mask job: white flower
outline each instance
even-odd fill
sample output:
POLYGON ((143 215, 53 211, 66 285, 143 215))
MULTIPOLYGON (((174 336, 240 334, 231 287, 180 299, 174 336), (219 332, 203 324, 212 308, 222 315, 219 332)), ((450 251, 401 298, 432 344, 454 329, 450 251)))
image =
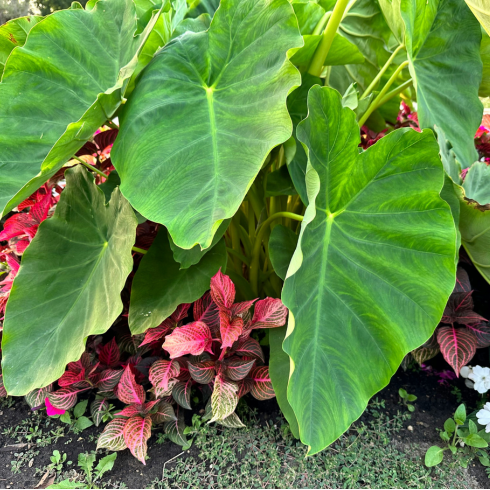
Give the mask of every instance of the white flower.
POLYGON ((479 424, 482 425, 486 426, 485 430, 488 434, 490 431, 490 402, 487 402, 481 410, 477 412, 477 419, 479 424))
POLYGON ((468 365, 469 366, 463 366, 460 371, 460 375, 464 378, 468 378, 469 376, 472 372, 472 367, 468 365))
POLYGON ((482 394, 487 392, 490 388, 490 368, 478 366, 472 368, 472 373, 468 374, 469 379, 473 380, 475 383, 474 389, 482 394))

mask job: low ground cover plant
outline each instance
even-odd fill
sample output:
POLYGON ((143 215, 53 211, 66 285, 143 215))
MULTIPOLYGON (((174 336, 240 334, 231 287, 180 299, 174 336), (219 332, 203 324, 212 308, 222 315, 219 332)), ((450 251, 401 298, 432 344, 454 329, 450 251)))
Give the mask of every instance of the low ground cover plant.
POLYGON ((318 0, 234 0, 189 5, 185 0, 91 0, 41 18, 18 18, 0 28, 0 208, 4 217, 2 267, 2 394, 25 396, 32 407, 44 406, 54 416, 75 406, 80 393, 98 393, 90 408, 94 422, 109 421, 102 438, 113 450, 127 446, 142 463, 153 422, 168 424, 169 437, 180 438, 183 428, 174 407, 189 408, 191 387, 210 392, 209 421, 241 426, 233 410, 245 391, 260 399, 275 396, 293 432, 315 454, 333 442, 362 414, 371 396, 385 386, 407 354, 418 350, 436 332, 424 351, 439 349, 457 373, 487 336, 485 320, 474 313, 469 286, 454 289, 460 245, 483 276, 490 281, 488 133, 482 128, 482 97, 490 95, 488 44, 489 12, 484 2, 456 0, 318 0), (258 351, 259 341, 269 346, 269 369, 258 351), (109 400, 117 399, 128 405, 121 413, 111 410, 109 400), (111 326, 118 340, 98 345, 111 326))

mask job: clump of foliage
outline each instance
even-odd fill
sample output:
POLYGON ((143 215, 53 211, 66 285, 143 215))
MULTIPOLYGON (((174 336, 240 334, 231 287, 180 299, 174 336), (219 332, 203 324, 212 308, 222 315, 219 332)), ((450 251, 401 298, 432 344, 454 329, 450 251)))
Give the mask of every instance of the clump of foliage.
MULTIPOLYGON (((462 244, 477 268, 489 282, 490 170, 474 139, 483 117, 479 96, 488 95, 487 54, 488 9, 458 0, 355 1, 224 0, 195 6, 184 1, 92 0, 46 16, 15 19, 0 28, 0 170, 0 212, 4 217, 45 186, 44 198, 59 197, 53 215, 43 221, 21 209, 14 221, 25 221, 20 236, 7 236, 10 260, 5 255, 3 297, 8 297, 2 335, 2 382, 9 395, 29 395, 36 404, 45 395, 54 410, 75 403, 78 393, 101 388, 99 376, 103 371, 120 371, 107 380, 109 392, 121 383, 139 385, 141 348, 153 349, 151 341, 141 347, 135 339, 158 327, 172 359, 161 359, 181 385, 214 372, 213 389, 227 393, 212 410, 211 420, 232 417, 238 386, 265 382, 261 396, 272 386, 293 433, 316 454, 335 440, 361 415, 372 395, 385 386, 406 355, 427 341, 437 327, 455 283, 457 251, 462 244), (219 342, 211 326, 199 319, 162 334, 163 322, 178 323, 185 318, 171 317, 180 305, 195 303, 208 290, 210 279, 221 270, 235 283, 238 305, 270 296, 254 309, 268 311, 279 298, 289 310, 288 326, 270 330, 270 380, 256 358, 243 380, 232 379, 234 356, 242 357, 232 348, 249 326, 233 299, 212 297, 220 320, 219 342), (112 367, 82 356, 88 339, 124 325, 126 316, 131 335, 120 338, 119 349, 133 351, 125 366, 112 367), (65 386, 53 392, 49 386, 64 375, 65 386), (181 347, 189 337, 193 346, 189 352, 181 347), (53 180, 64 187, 61 193, 50 186, 53 180)), ((138 391, 127 409, 144 434, 129 445, 143 459, 145 437, 156 406, 138 391)), ((447 355, 459 367, 458 354, 447 355)))
POLYGON ((465 405, 461 404, 456 410, 453 418, 449 418, 444 424, 444 431, 440 431, 440 437, 446 443, 446 447, 433 446, 428 449, 425 456, 425 464, 429 467, 435 466, 439 464, 443 461, 444 451, 449 450, 454 455, 459 455, 458 460, 461 466, 466 468, 471 460, 478 458, 482 465, 489 467, 490 463, 488 452, 484 450, 490 441, 490 434, 483 429, 479 429, 475 420, 467 418, 465 405))

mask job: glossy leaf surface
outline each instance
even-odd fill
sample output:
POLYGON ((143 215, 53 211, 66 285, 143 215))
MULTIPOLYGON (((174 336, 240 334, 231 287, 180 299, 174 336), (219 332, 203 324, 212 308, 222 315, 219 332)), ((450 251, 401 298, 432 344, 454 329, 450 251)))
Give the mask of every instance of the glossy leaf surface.
POLYGON ((298 135, 309 151, 309 168, 307 174, 309 205, 306 211, 298 246, 289 269, 282 295, 284 304, 290 309, 288 333, 284 348, 292 359, 294 369, 289 382, 288 397, 297 417, 302 441, 310 446, 310 454, 321 450, 336 439, 364 410, 370 397, 386 385, 406 354, 426 341, 438 323, 455 281, 455 231, 449 207, 439 196, 443 183, 443 172, 435 139, 430 131, 419 133, 410 129, 400 129, 387 135, 366 151, 359 154, 359 131, 353 111, 342 107, 340 94, 331 88, 312 87, 309 96, 309 116, 298 128, 298 135))

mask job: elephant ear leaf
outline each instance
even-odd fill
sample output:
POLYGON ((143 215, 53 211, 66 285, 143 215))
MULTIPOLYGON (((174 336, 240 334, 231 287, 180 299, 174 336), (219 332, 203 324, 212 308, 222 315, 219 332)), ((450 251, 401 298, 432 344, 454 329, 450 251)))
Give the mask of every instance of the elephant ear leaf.
POLYGON ((490 6, 487 0, 465 0, 468 6, 484 28, 488 35, 490 35, 490 6))
POLYGON ((421 133, 405 128, 390 133, 366 151, 359 154, 359 130, 353 110, 343 108, 340 94, 331 88, 315 86, 310 91, 308 100, 309 116, 299 125, 297 133, 309 156, 307 183, 309 203, 302 226, 298 245, 289 267, 282 298, 290 313, 284 348, 293 361, 288 390, 288 400, 296 415, 302 441, 310 447, 310 455, 320 451, 339 437, 363 412, 370 398, 387 384, 406 354, 426 341, 437 326, 455 282, 456 234, 449 206, 440 197, 443 180, 443 171, 438 154, 438 146, 430 129, 421 133))
POLYGON ((0 79, 2 74, 8 57, 14 48, 23 46, 26 42, 27 36, 32 27, 42 20, 43 16, 27 16, 11 20, 0 27, 0 79))
POLYGON ((158 16, 154 16, 144 32, 135 36, 137 21, 133 0, 99 0, 92 10, 70 9, 53 13, 32 28, 24 46, 13 50, 6 63, 0 88, 0 104, 2 111, 0 122, 0 166, 3 170, 0 185, 0 213, 5 214, 30 195, 66 163, 121 104, 126 84, 136 65, 138 53, 158 16))
POLYGON ((41 224, 35 237, 23 256, 21 268, 14 282, 7 307, 2 342, 2 369, 6 387, 11 395, 24 395, 33 389, 45 386, 61 377, 68 363, 79 359, 85 348, 85 340, 88 336, 105 333, 121 312, 123 307, 120 295, 133 264, 131 249, 134 243, 137 223, 133 210, 118 189, 114 190, 110 201, 106 206, 104 195, 84 168, 79 166, 66 171, 67 185, 60 198, 54 216, 41 224))
POLYGON ((436 2, 428 2, 424 0, 408 0, 401 3, 401 15, 405 24, 405 41, 412 74, 417 93, 419 123, 421 128, 441 128, 452 145, 457 158, 463 168, 469 167, 478 157, 474 144, 474 135, 480 124, 483 108, 478 96, 479 87, 482 77, 482 63, 480 57, 481 27, 465 3, 459 0, 448 0, 436 2))
POLYGON ((110 156, 121 177, 121 190, 135 208, 149 219, 165 225, 177 247, 189 250, 197 244, 203 249, 209 247, 218 228, 223 220, 234 215, 270 150, 291 136, 292 126, 285 102, 290 90, 301 83, 299 73, 287 59, 288 50, 303 44, 292 8, 287 0, 223 0, 213 19, 208 31, 196 33, 188 32, 167 44, 145 69, 122 115, 120 132, 110 156))

